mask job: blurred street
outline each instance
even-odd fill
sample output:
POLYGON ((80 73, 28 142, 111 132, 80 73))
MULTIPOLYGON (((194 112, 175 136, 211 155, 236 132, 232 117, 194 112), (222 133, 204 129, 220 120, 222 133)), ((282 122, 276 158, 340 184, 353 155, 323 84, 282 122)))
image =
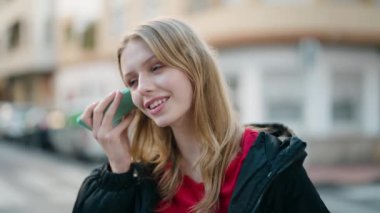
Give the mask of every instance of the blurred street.
POLYGON ((0 212, 5 213, 41 213, 54 212, 58 213, 71 212, 73 204, 75 200, 77 192, 82 181, 96 165, 93 163, 86 163, 40 150, 35 148, 30 148, 9 142, 0 141, 0 212))
POLYGON ((326 205, 332 213, 378 213, 380 209, 380 183, 375 184, 370 184, 336 187, 319 187, 318 190, 322 198, 326 205))
MULTIPOLYGON (((87 163, 52 153, 43 151, 35 148, 28 148, 19 144, 1 141, 0 148, 0 212, 5 213, 39 213, 56 212, 58 213, 71 212, 73 204, 75 200, 77 192, 82 181, 96 165, 96 163, 87 163)), ((338 186, 330 185, 326 185, 318 187, 321 196, 331 212, 344 213, 377 213, 380 209, 380 183, 372 184, 368 184, 338 186)))

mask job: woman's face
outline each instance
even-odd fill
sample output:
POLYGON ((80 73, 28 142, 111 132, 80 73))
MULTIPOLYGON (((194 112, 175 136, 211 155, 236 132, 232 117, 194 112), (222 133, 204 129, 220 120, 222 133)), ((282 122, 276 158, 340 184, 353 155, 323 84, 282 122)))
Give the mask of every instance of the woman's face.
POLYGON ((124 81, 131 91, 132 98, 134 103, 143 113, 154 121, 157 125, 161 127, 179 125, 188 119, 192 101, 193 90, 190 81, 184 72, 172 67, 167 66, 158 60, 145 42, 141 39, 132 39, 127 44, 121 55, 121 67, 124 81))

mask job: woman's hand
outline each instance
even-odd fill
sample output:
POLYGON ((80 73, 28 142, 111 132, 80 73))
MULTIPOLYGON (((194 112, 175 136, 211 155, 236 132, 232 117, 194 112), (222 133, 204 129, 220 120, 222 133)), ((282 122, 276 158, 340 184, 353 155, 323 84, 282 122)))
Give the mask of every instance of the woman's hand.
POLYGON ((125 117, 121 122, 121 123, 114 127, 112 123, 112 119, 121 100, 122 95, 119 91, 115 91, 99 102, 95 102, 87 107, 81 117, 82 121, 92 128, 93 134, 95 138, 103 148, 109 161, 113 173, 123 173, 129 170, 131 162, 130 148, 129 146, 130 142, 128 136, 128 129, 134 116, 134 110, 125 117))

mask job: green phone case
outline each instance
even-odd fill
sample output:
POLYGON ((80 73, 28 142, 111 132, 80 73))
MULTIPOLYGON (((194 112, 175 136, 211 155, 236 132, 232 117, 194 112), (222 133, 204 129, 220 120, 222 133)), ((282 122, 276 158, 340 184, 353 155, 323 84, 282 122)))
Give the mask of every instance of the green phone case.
MULTIPOLYGON (((131 110, 135 108, 135 106, 132 101, 132 98, 130 92, 128 88, 124 88, 126 89, 121 90, 122 96, 122 98, 118 107, 115 113, 113 120, 113 125, 115 126, 120 123, 123 117, 128 114, 131 110)), ((76 120, 77 123, 82 126, 90 130, 91 130, 91 128, 79 118, 81 117, 79 115, 76 120)), ((107 106, 107 108, 106 111, 108 108, 107 106)))

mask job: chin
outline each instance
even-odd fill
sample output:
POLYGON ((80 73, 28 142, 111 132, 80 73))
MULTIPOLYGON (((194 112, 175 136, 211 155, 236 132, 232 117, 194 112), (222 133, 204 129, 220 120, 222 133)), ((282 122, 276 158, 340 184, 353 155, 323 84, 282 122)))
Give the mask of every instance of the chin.
POLYGON ((158 126, 163 128, 169 126, 170 124, 170 122, 163 120, 159 120, 161 119, 157 120, 154 120, 155 124, 158 126))

